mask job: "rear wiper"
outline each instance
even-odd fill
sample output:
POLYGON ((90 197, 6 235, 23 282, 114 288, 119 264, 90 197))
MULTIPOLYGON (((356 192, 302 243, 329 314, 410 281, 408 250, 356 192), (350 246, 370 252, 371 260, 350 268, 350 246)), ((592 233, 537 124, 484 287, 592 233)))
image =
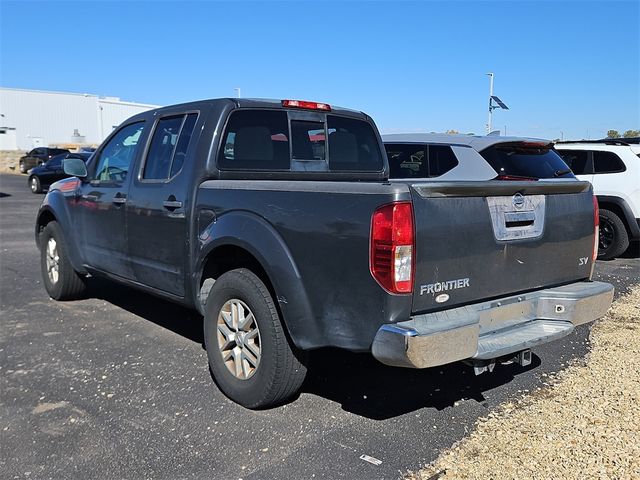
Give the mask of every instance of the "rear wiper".
POLYGON ((555 171, 554 176, 554 177, 558 177, 562 176, 566 174, 572 173, 572 170, 570 169, 562 169, 555 171))

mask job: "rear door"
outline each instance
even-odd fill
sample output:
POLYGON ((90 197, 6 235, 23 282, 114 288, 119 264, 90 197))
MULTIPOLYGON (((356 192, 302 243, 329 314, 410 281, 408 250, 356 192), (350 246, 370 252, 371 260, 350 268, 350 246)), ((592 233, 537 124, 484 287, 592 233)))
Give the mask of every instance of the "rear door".
POLYGON ((128 248, 136 281, 170 294, 184 296, 184 279, 188 250, 188 226, 186 214, 189 210, 191 173, 192 165, 188 162, 190 146, 195 144, 194 132, 198 118, 198 111, 166 115, 156 120, 148 147, 137 171, 127 200, 126 217, 128 236, 128 248))
POLYGON ((444 182, 415 184, 411 186, 414 209, 416 236, 416 262, 413 310, 419 312, 451 307, 588 278, 591 270, 594 228, 592 192, 589 183, 570 180, 530 182, 502 181, 472 182, 444 182))

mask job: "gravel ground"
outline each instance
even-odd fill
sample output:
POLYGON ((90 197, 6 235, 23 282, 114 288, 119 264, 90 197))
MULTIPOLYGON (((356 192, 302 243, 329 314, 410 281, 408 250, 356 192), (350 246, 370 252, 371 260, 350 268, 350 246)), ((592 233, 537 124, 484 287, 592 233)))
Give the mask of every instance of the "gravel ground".
POLYGON ((591 332, 592 350, 585 362, 576 361, 567 369, 554 376, 550 376, 546 386, 517 401, 506 403, 494 412, 479 420, 473 433, 442 454, 435 462, 419 472, 409 474, 409 479, 514 479, 518 478, 547 479, 604 478, 627 479, 640 479, 640 286, 636 286, 626 295, 616 302, 608 315, 596 323, 591 332))

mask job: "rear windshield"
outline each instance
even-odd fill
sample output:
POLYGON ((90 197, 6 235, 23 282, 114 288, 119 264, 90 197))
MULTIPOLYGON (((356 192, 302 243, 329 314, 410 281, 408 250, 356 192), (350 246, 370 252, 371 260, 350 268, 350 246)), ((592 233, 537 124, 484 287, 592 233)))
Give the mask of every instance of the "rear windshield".
POLYGON ((479 152, 496 172, 500 176, 518 177, 538 179, 557 178, 573 178, 573 172, 551 146, 541 146, 524 143, 497 144, 479 152))
POLYGON ((69 150, 65 149, 54 148, 50 148, 49 150, 49 154, 52 155, 57 155, 65 153, 69 153, 69 150))
POLYGON ((373 128, 368 122, 329 114, 312 121, 293 119, 289 122, 287 110, 254 110, 244 109, 232 113, 226 127, 218 160, 219 167, 224 170, 276 170, 285 171, 298 170, 329 171, 334 172, 353 171, 380 172, 384 165, 377 137, 373 128))

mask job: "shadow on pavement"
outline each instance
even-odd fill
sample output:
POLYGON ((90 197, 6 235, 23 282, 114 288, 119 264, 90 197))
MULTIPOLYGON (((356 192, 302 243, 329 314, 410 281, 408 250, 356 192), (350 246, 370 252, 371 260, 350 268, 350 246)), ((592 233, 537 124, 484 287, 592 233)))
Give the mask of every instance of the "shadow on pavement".
POLYGON ((423 408, 433 408, 440 410, 453 405, 457 400, 470 399, 482 404, 485 400, 483 392, 510 382, 515 376, 539 366, 542 360, 533 354, 532 364, 526 367, 522 367, 516 364, 502 365, 498 364, 492 373, 485 373, 476 377, 472 368, 459 362, 453 364, 422 370, 400 368, 385 366, 366 353, 353 353, 337 349, 324 349, 311 353, 308 375, 302 391, 326 398, 341 404, 344 410, 370 419, 381 420, 398 416, 423 408))
MULTIPOLYGON (((485 400, 483 392, 510 382, 517 375, 537 367, 542 362, 534 354, 532 364, 525 368, 516 364, 496 365, 494 372, 475 376, 471 367, 459 363, 423 370, 406 369, 384 366, 367 353, 354 353, 338 349, 321 349, 309 353, 308 373, 302 391, 339 403, 344 410, 360 416, 376 420, 388 419, 424 408, 444 409, 463 399, 471 399, 482 404, 485 400)), ((104 300, 203 346, 202 317, 194 311, 136 290, 103 279, 93 278, 89 285, 88 296, 104 300)))
POLYGON ((89 284, 87 296, 91 298, 99 298, 119 307, 197 343, 204 345, 202 322, 202 317, 195 311, 129 287, 123 286, 105 279, 92 278, 89 284))

